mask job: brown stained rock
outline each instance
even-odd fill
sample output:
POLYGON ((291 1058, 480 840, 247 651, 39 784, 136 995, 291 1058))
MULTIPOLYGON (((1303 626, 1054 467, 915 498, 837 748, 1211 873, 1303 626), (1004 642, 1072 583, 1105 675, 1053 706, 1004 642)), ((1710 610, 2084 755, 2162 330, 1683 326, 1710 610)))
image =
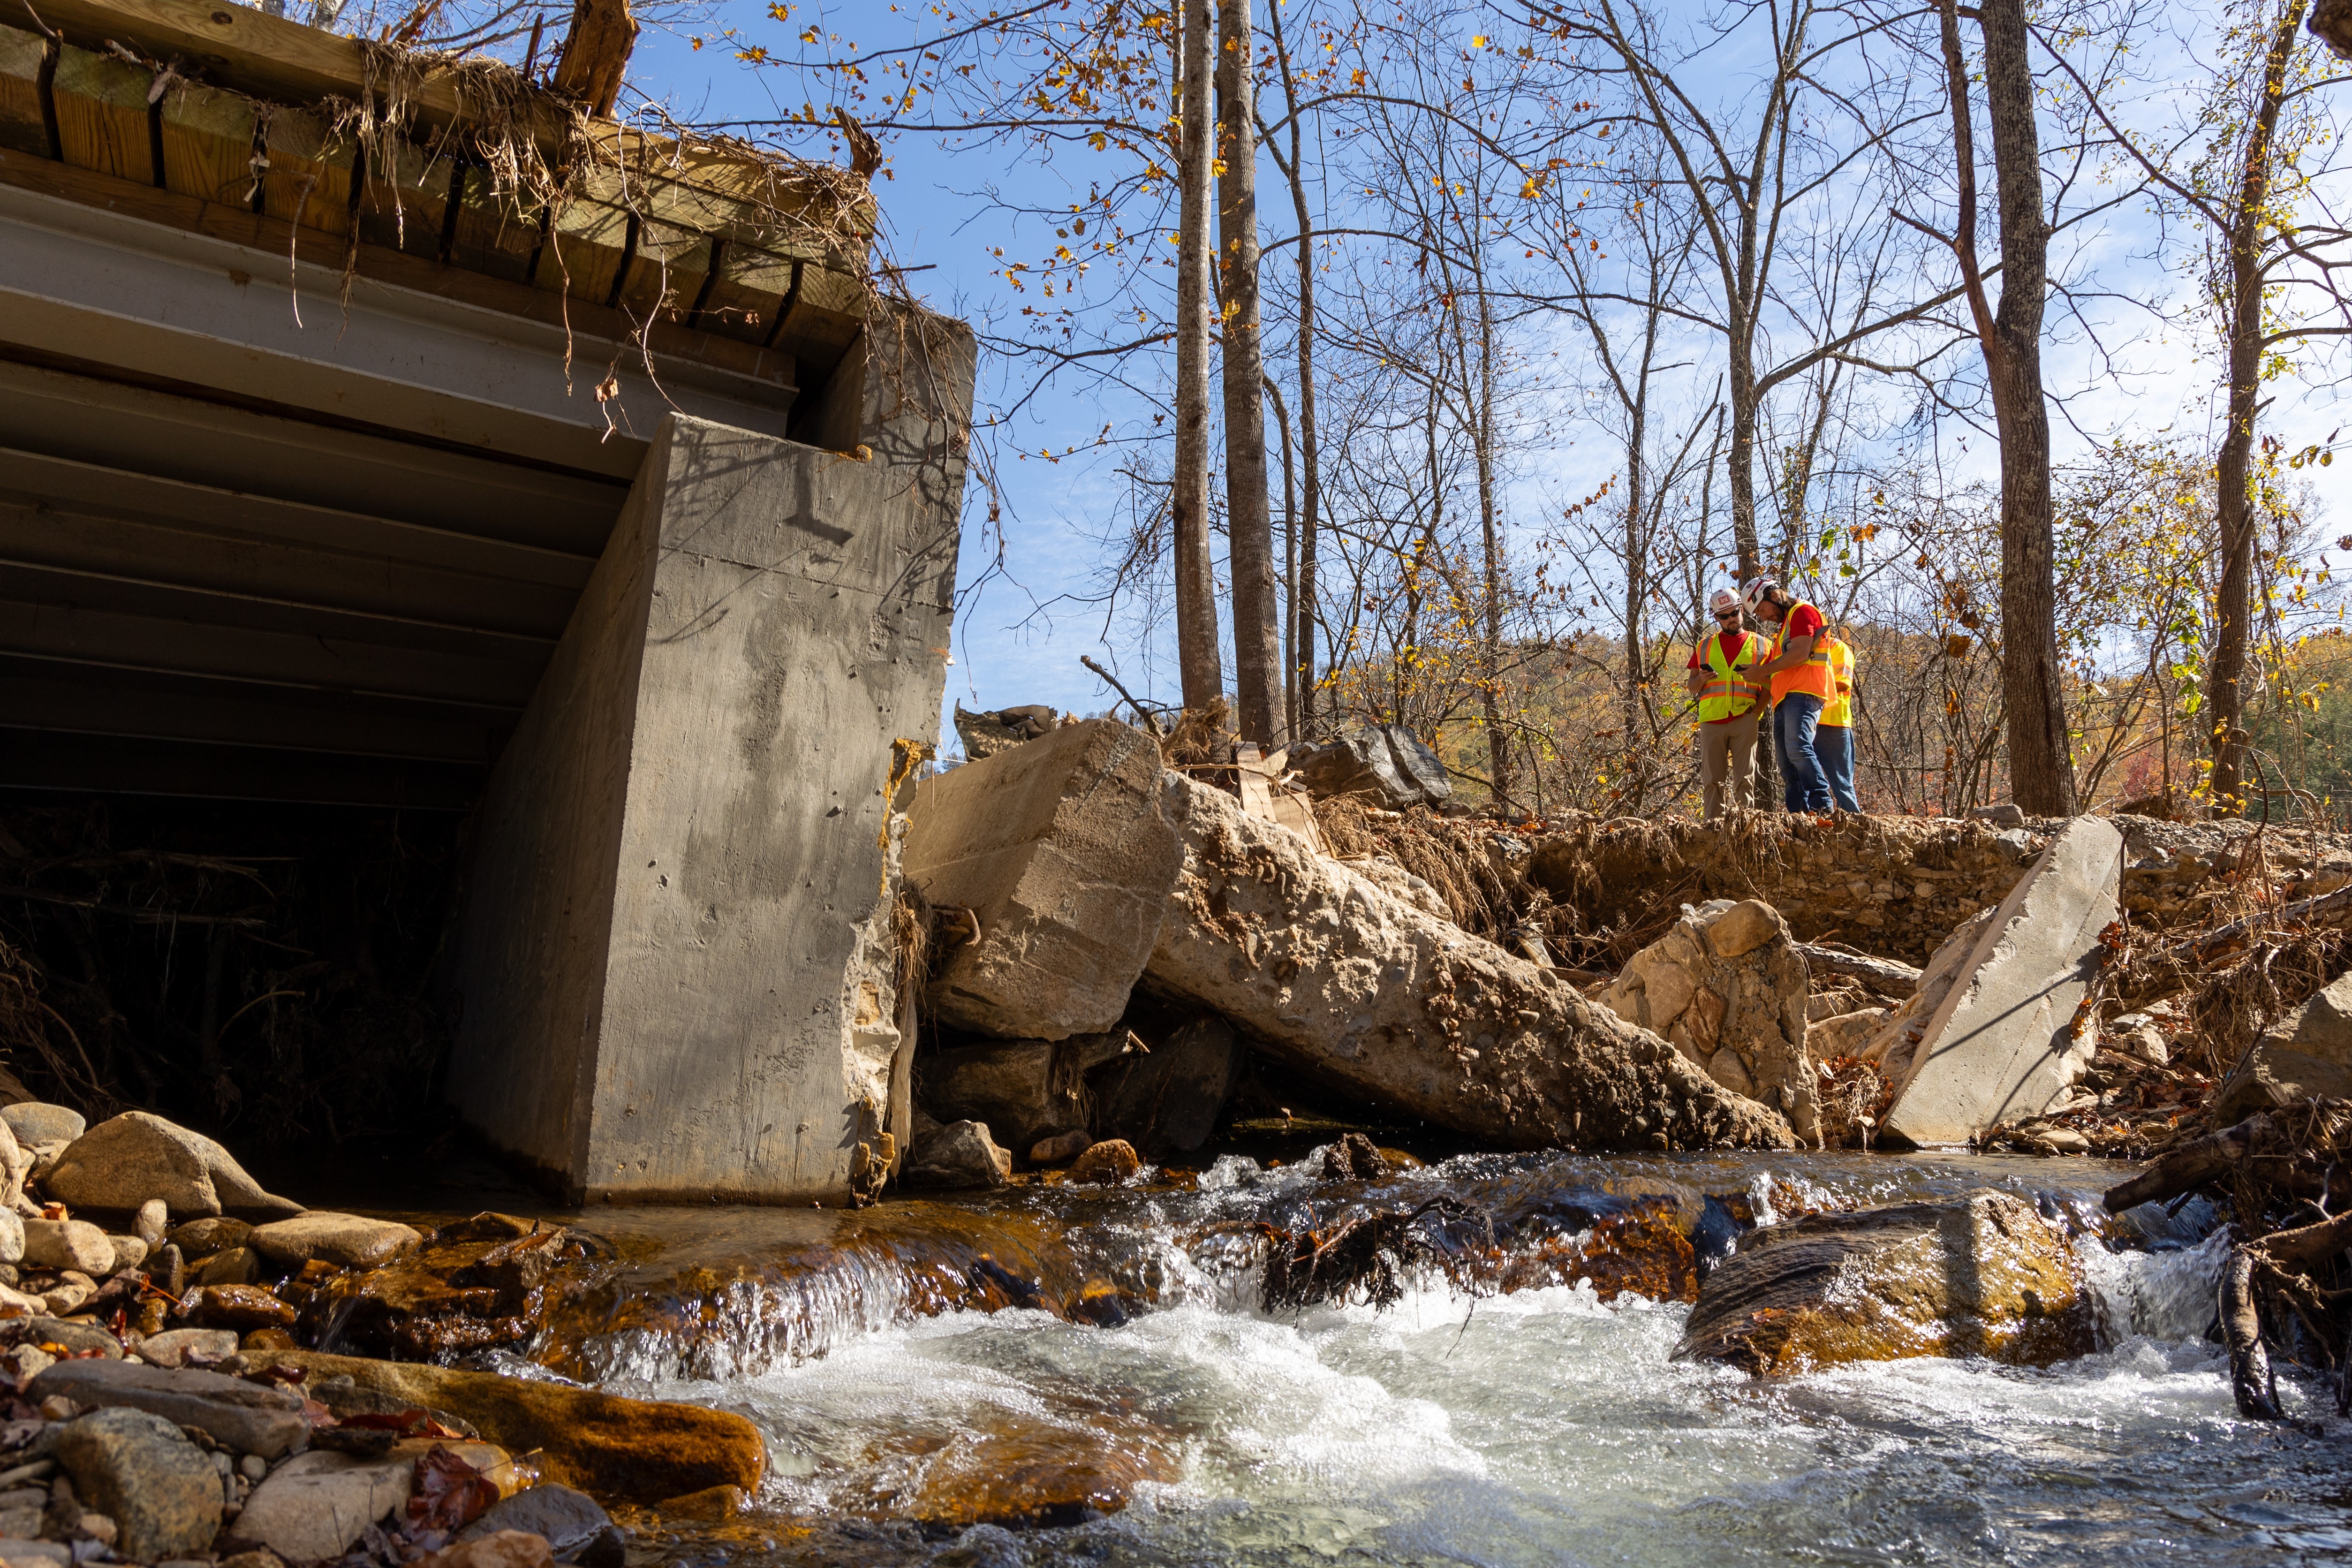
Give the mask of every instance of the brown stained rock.
POLYGON ((633 1400, 557 1384, 431 1366, 296 1351, 281 1352, 277 1360, 306 1368, 312 1382, 348 1374, 357 1388, 404 1401, 409 1406, 450 1411, 478 1430, 483 1438, 516 1454, 530 1454, 543 1479, 575 1488, 604 1501, 651 1503, 715 1486, 734 1485, 756 1494, 764 1469, 766 1448, 758 1428, 741 1415, 700 1406, 633 1400))
POLYGON ((296 1322, 298 1312, 265 1288, 250 1284, 205 1285, 197 1290, 191 1314, 202 1326, 224 1328, 243 1331, 270 1327, 287 1328, 296 1322))
POLYGON ((955 1529, 987 1523, 1013 1529, 1069 1526, 1125 1509, 1139 1484, 1179 1480, 1183 1464, 1173 1435, 1108 1415, 1078 1425, 1004 1415, 952 1434, 910 1434, 895 1444, 918 1462, 906 1467, 911 1479, 900 1490, 876 1500, 882 1511, 929 1526, 955 1529))
POLYGON ((506 1216, 478 1216, 443 1227, 389 1267, 334 1274, 315 1288, 286 1287, 283 1295, 302 1295, 300 1337, 331 1350, 414 1360, 434 1360, 527 1342, 538 1333, 552 1306, 565 1295, 587 1289, 597 1277, 585 1243, 560 1226, 497 1224, 506 1216))
POLYGON ((1800 1139, 1816 1144, 1822 1134, 1815 1076, 1807 1048, 1808 969, 1779 912, 1758 900, 1731 903, 1719 900, 1686 913, 1664 936, 1635 953, 1599 1001, 1622 1017, 1664 1037, 1724 1089, 1780 1110, 1800 1139))
POLYGON ((1140 1160, 1134 1147, 1123 1140, 1114 1139, 1094 1143, 1079 1155, 1069 1169, 1066 1180, 1072 1184, 1117 1184, 1133 1176, 1140 1167, 1140 1160))
POLYGON ((373 1268, 385 1263, 419 1244, 422 1235, 411 1226, 394 1222, 325 1211, 313 1211, 295 1217, 264 1225, 252 1231, 247 1243, 265 1259, 282 1268, 296 1268, 316 1259, 341 1268, 373 1268))
POLYGON ((1153 990, 1246 1022, 1255 1047, 1349 1097, 1480 1138, 1492 1147, 1653 1150, 1789 1146, 1792 1138, 1780 1113, 1725 1090, 1664 1040, 1586 1001, 1559 976, 1398 900, 1278 826, 1247 816, 1233 798, 1172 773, 1162 776, 1170 816, 1181 824, 1185 864, 1147 972, 1153 990))
POLYGON ((2068 1238, 2022 1199, 2003 1193, 1982 1192, 1952 1203, 1908 1205, 1856 1213, 1819 1214, 1750 1234, 1737 1253, 1716 1267, 1700 1289, 1675 1357, 1721 1361, 1762 1376, 1855 1363, 1926 1356, 1979 1356, 2012 1364, 2043 1365, 2095 1349, 2095 1311, 2068 1238))

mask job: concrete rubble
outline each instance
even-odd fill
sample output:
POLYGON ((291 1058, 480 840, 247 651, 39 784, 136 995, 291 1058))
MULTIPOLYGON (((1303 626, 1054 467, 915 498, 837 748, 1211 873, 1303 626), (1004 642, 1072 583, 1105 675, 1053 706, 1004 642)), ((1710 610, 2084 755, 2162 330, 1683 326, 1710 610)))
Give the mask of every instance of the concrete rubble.
POLYGON ((1959 973, 1922 1028, 1883 1126, 1888 1138, 1916 1146, 1964 1143, 1990 1126, 2045 1111, 2065 1095, 2088 1067, 2095 1038, 2079 1026, 2078 1014, 2102 953, 2102 937, 2116 921, 2125 837, 2111 823, 2085 816, 2070 823, 1981 927, 1959 973))
MULTIPOLYGON (((2254 1113, 2299 1104, 2316 1097, 2352 1099, 2352 972, 2339 977, 2257 1038, 2217 1090, 2210 1115, 2217 1125, 2232 1123, 2254 1113)), ((2135 1054, 2145 1059, 2167 1049, 2161 1035, 2150 1022, 2140 1021, 2118 1032, 2135 1054)))
POLYGON ((1723 1087, 1780 1110, 1801 1142, 1819 1142, 1820 1110, 1808 1047, 1809 969, 1779 913, 1759 900, 1715 900, 1685 913, 1664 937, 1636 952, 1599 1001, 1622 1017, 1664 1037, 1723 1087))

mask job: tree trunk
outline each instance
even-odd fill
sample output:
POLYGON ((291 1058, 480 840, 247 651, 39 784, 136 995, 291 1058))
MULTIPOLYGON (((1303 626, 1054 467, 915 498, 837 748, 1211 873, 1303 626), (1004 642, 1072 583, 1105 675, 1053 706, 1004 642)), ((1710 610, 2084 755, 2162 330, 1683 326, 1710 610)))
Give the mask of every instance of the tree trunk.
POLYGON ((1507 806, 1514 802, 1514 784, 1502 690, 1504 569, 1494 457, 1494 346, 1491 305, 1481 271, 1477 276, 1479 363, 1475 395, 1476 398, 1475 461, 1481 513, 1483 560, 1482 704, 1489 761, 1490 793, 1496 804, 1507 806))
POLYGON ((2273 183, 2273 143, 2285 88, 2286 70, 2305 13, 2305 0, 2290 0, 2273 30, 2256 115, 2249 132, 2238 195, 2231 215, 2228 241, 2227 417, 2217 457, 2217 517, 2222 555, 2214 654, 2209 682, 2212 810, 2224 816, 2244 814, 2245 688, 2252 618, 2252 570, 2256 529, 2251 479, 2263 348, 2263 231, 2273 183))
POLYGON ((1253 36, 1249 0, 1219 0, 1220 42, 1216 75, 1221 108, 1223 173, 1219 181, 1219 231, 1222 296, 1224 304, 1223 356, 1228 527, 1237 692, 1236 717, 1241 738, 1273 748, 1288 741, 1283 704, 1279 595, 1269 512, 1267 458, 1265 450, 1256 198, 1253 36))
POLYGON ((1316 393, 1313 355, 1316 321, 1312 241, 1315 226, 1304 179, 1300 111, 1278 5, 1269 9, 1269 21, 1284 82, 1290 146, 1287 159, 1269 144, 1288 186, 1297 229, 1295 253, 1297 275, 1297 353, 1299 396, 1298 432, 1300 482, 1297 575, 1292 585, 1290 607, 1294 624, 1294 679, 1298 696, 1294 741, 1307 740, 1314 731, 1317 696, 1315 643, 1318 521, 1320 498, 1316 393))
POLYGON ((2000 353, 1988 355, 1988 370, 2001 449, 2002 659, 2011 797, 2026 812, 2039 816, 2072 816, 2076 806, 2055 630, 2053 519, 2048 419, 2039 358, 2045 302, 2048 236, 2023 0, 1984 0, 1979 8, 1989 112, 1997 176, 2002 264, 2001 296, 1991 327, 2000 353))
POLYGON ((1182 700, 1187 709, 1205 709, 1222 701, 1223 691, 1208 507, 1208 271, 1210 176, 1214 143, 1210 108, 1210 85, 1215 47, 1208 0, 1183 0, 1181 37, 1180 216, 1176 318, 1177 350, 1176 446, 1172 508, 1176 616, 1182 700))

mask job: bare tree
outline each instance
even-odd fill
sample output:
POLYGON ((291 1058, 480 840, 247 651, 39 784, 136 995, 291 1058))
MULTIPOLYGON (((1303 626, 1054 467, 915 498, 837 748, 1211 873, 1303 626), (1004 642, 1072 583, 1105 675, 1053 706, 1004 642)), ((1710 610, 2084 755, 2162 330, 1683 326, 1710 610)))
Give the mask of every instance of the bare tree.
POLYGON ((1177 633, 1182 698, 1186 709, 1206 709, 1223 700, 1223 686, 1210 533, 1208 401, 1210 177, 1215 141, 1210 110, 1212 63, 1216 52, 1209 0, 1183 0, 1181 28, 1180 194, 1179 258, 1176 308, 1177 364, 1173 541, 1177 633))
POLYGON ((1286 742, 1278 583, 1272 541, 1262 384, 1264 380, 1255 178, 1255 51, 1249 0, 1219 0, 1220 40, 1216 75, 1220 102, 1221 161, 1219 224, 1228 534, 1233 595, 1238 725, 1242 738, 1272 746, 1286 742))

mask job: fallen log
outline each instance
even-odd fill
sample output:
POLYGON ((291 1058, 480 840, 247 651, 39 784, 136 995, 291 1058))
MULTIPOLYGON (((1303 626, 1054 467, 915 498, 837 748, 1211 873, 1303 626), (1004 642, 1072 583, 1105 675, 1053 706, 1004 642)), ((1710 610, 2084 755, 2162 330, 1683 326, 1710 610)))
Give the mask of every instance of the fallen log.
POLYGON ((1224 1014, 1275 1058, 1356 1098, 1506 1147, 1640 1150, 1793 1146, 1790 1126, 1780 1113, 1722 1088, 1665 1041, 1588 1002, 1555 971, 1535 965, 1394 897, 1343 865, 1320 858, 1286 828, 1247 816, 1234 798, 1170 771, 1161 777, 1163 816, 1180 826, 1183 863, 1144 974, 1146 987, 1224 1014))
POLYGON ((1924 972, 1906 963, 1801 942, 1794 945, 1811 973, 1839 974, 1860 980, 1874 992, 1893 998, 1906 998, 1915 994, 1924 972))

